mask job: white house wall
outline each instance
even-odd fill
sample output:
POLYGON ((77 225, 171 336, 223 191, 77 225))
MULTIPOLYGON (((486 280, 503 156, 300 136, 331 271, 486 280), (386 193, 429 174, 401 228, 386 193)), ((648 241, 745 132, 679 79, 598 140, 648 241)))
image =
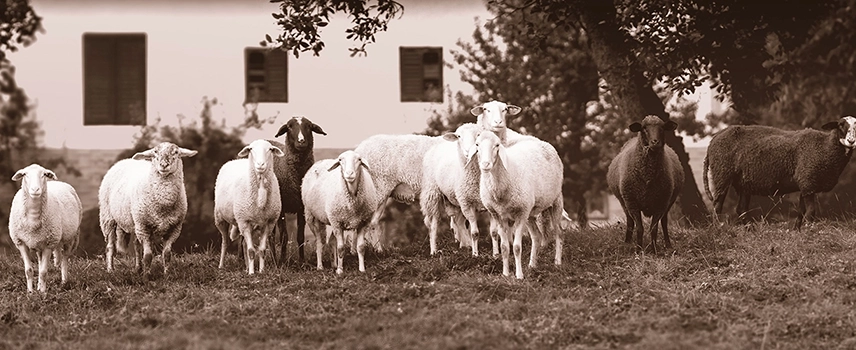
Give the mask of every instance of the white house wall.
MULTIPOLYGON (((220 103, 214 115, 232 125, 240 123, 244 114, 244 48, 257 45, 267 32, 274 36, 279 31, 271 15, 277 6, 261 0, 252 3, 248 0, 202 2, 176 7, 174 2, 114 2, 99 0, 76 3, 53 0, 34 0, 33 4, 46 30, 33 45, 11 55, 19 84, 37 104, 37 114, 45 133, 45 146, 84 149, 113 149, 130 147, 137 126, 83 126, 82 35, 87 32, 144 32, 147 36, 147 119, 150 124, 160 116, 162 123, 176 124, 178 113, 194 119, 198 116, 203 96, 216 97, 220 103)), ((443 46, 443 59, 448 62, 459 38, 469 40, 475 27, 474 17, 490 18, 481 0, 434 2, 404 1, 405 16, 391 23, 389 32, 378 34, 376 43, 368 46, 368 56, 351 58, 347 50, 354 43, 345 39, 346 17, 337 17, 322 33, 327 46, 319 58, 305 53, 298 59, 289 56, 288 104, 261 104, 258 110, 261 117, 279 115, 278 122, 264 130, 247 132, 246 141, 263 137, 272 137, 281 122, 293 115, 304 115, 323 127, 329 136, 316 138, 316 148, 349 148, 375 133, 409 133, 423 130, 431 109, 442 108, 440 104, 400 102, 398 46, 443 46)), ((469 85, 461 82, 457 68, 444 68, 444 83, 453 91, 472 91, 469 85)))

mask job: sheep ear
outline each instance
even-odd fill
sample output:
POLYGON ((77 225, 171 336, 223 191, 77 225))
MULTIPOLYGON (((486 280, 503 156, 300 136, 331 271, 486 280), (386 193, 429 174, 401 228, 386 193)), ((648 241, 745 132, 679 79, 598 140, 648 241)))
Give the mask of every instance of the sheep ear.
POLYGON ((365 167, 367 170, 371 170, 369 165, 366 161, 365 159, 360 159, 360 161, 361 165, 365 167))
POLYGON ((442 136, 444 140, 454 142, 458 140, 459 138, 459 136, 457 134, 453 133, 446 133, 442 136))
POLYGON ((151 149, 145 151, 137 153, 132 157, 132 159, 137 160, 149 160, 153 158, 154 156, 154 151, 151 149))
POLYGON ((44 174, 49 178, 53 180, 58 180, 58 178, 56 174, 52 171, 50 170, 46 170, 44 174))
POLYGON ((312 123, 310 127, 310 128, 312 131, 312 132, 323 135, 327 135, 319 125, 312 123))
POLYGON ((505 147, 501 146, 500 146, 498 150, 498 154, 501 162, 502 167, 507 170, 507 156, 505 147))
POLYGON ((19 170, 13 175, 12 180, 14 181, 18 181, 22 179, 25 175, 25 173, 22 168, 21 170, 19 170))
POLYGON ((477 152, 478 148, 479 147, 472 146, 466 155, 466 161, 465 166, 467 166, 475 156, 477 152))
POLYGON ((283 157, 285 154, 281 149, 275 146, 271 146, 270 149, 273 154, 278 157, 283 157))
POLYGON ((279 129, 275 136, 276 137, 278 137, 284 134, 288 131, 289 127, 288 124, 283 124, 279 129))
POLYGON ((664 129, 668 131, 672 131, 676 130, 677 126, 677 124, 673 121, 670 120, 666 122, 664 126, 664 129))
POLYGON ((483 113, 484 109, 484 107, 482 106, 475 106, 477 107, 473 107, 470 111, 473 116, 479 116, 483 113))
POLYGON ((507 105, 508 113, 508 115, 515 115, 519 113, 522 109, 521 107, 513 105, 507 105))
POLYGON ((838 128, 839 121, 835 121, 833 122, 829 122, 825 124, 821 127, 824 130, 830 130, 838 128))
POLYGON ((178 149, 180 158, 181 157, 191 157, 197 154, 198 152, 195 150, 191 150, 179 147, 178 149))
POLYGON ((642 129, 642 125, 636 121, 629 126, 629 129, 633 132, 640 132, 642 129))
POLYGON ((250 151, 250 146, 248 145, 249 146, 245 146, 237 155, 238 158, 242 158, 247 156, 250 151))
POLYGON ((339 167, 340 165, 340 161, 338 158, 328 170, 327 170, 328 172, 333 170, 339 167))

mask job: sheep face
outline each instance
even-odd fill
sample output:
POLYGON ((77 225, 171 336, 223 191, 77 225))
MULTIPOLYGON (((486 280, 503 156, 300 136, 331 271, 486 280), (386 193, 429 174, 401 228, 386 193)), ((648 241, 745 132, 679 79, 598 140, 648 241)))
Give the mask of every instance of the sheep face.
POLYGON ((479 106, 473 107, 471 110, 471 114, 479 118, 478 123, 487 130, 497 131, 506 128, 506 121, 507 115, 516 115, 522 110, 519 106, 511 105, 498 101, 491 101, 479 106))
POLYGON ((506 151, 497 135, 490 131, 486 131, 480 133, 476 140, 475 147, 477 150, 479 165, 482 172, 488 172, 492 170, 496 164, 498 158, 500 164, 503 168, 507 167, 506 151))
POLYGON ((182 164, 180 157, 191 157, 197 154, 197 151, 185 149, 169 142, 163 142, 148 150, 137 153, 132 158, 136 160, 144 160, 151 161, 154 169, 162 176, 168 176, 181 170, 182 164))
POLYGON ((362 171, 358 168, 362 166, 369 170, 369 166, 366 161, 361 158, 360 155, 353 151, 346 151, 339 155, 336 161, 327 171, 332 171, 337 168, 341 168, 341 174, 351 196, 356 196, 360 184, 362 171))
POLYGON ((657 116, 650 115, 645 117, 641 123, 637 122, 633 123, 629 127, 630 130, 639 134, 641 145, 647 149, 662 149, 666 136, 666 132, 671 132, 675 130, 677 126, 673 121, 669 121, 665 122, 657 116))
POLYGON ((284 152, 267 141, 259 138, 243 148, 237 155, 239 158, 248 157, 249 160, 255 172, 259 175, 264 174, 267 170, 273 166, 274 161, 273 156, 281 157, 284 156, 284 152))
POLYGON ((57 180, 57 177, 53 171, 44 168, 37 164, 32 164, 19 170, 13 175, 12 180, 17 181, 22 180, 21 188, 28 197, 35 199, 40 198, 47 188, 47 179, 57 180))
POLYGON ((845 147, 852 149, 856 146, 856 118, 847 115, 836 122, 830 122, 822 126, 822 129, 827 130, 836 130, 840 143, 845 147))
POLYGON ((312 148, 314 143, 313 133, 327 135, 322 129, 321 127, 302 116, 291 117, 291 119, 281 126, 275 137, 278 137, 286 133, 286 139, 285 143, 289 146, 301 151, 312 148))
POLYGON ((453 133, 448 133, 443 135, 444 139, 451 142, 457 142, 457 144, 460 156, 466 158, 466 164, 469 164, 473 157, 476 153, 477 149, 475 146, 476 140, 480 131, 478 126, 474 124, 463 124, 453 133))

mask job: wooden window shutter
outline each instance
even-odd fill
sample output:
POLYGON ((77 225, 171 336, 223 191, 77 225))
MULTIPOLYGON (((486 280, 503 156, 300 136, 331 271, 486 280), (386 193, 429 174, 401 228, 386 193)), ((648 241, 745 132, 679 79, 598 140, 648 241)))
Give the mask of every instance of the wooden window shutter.
POLYGON ((271 50, 263 48, 245 48, 245 103, 264 102, 276 102, 283 103, 288 102, 288 75, 287 52, 280 50, 271 50))
POLYGON ((83 37, 84 93, 84 125, 144 125, 146 121, 146 34, 85 33, 83 37))
POLYGON ((443 102, 443 70, 442 47, 400 47, 399 51, 400 57, 400 68, 401 102, 443 102))

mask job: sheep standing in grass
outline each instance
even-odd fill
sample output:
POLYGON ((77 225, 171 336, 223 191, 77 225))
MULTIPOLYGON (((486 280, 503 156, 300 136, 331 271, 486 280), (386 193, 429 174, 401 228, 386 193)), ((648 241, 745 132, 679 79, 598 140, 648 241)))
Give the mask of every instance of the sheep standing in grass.
POLYGON ((547 143, 539 140, 521 141, 510 147, 504 146, 498 136, 492 132, 483 131, 479 134, 476 143, 480 172, 480 199, 492 217, 498 224, 502 247, 503 275, 509 276, 509 241, 513 231, 514 237, 513 245, 516 268, 516 277, 522 280, 522 236, 527 226, 532 240, 529 266, 535 268, 540 240, 553 235, 556 241, 556 265, 561 264, 562 244, 562 235, 557 229, 562 219, 563 204, 562 189, 563 174, 562 163, 554 147, 547 143), (544 231, 542 232, 535 223, 536 215, 542 215, 544 231))
MULTIPOLYGON (((379 201, 371 222, 371 229, 379 230, 379 220, 384 211, 388 198, 392 198, 400 202, 411 203, 415 201, 420 193, 423 178, 422 169, 424 156, 431 147, 444 141, 442 137, 435 137, 411 134, 401 135, 392 135, 378 134, 363 140, 354 150, 363 160, 372 165, 372 174, 379 201)), ((431 251, 432 255, 436 253, 436 247, 432 247, 431 251)))
POLYGON ((365 230, 370 223, 373 215, 378 206, 378 195, 374 185, 369 164, 355 151, 345 151, 336 159, 327 159, 319 161, 310 168, 303 180, 302 186, 303 190, 302 196, 305 207, 305 215, 316 240, 317 270, 323 269, 322 260, 326 226, 331 225, 338 244, 333 251, 337 274, 343 273, 344 239, 344 230, 355 230, 360 272, 365 272, 364 252, 365 248, 365 230))
POLYGON ((852 156, 853 149, 856 145, 856 118, 847 116, 823 125, 823 131, 809 129, 790 131, 764 126, 730 126, 713 137, 708 148, 704 162, 703 179, 706 193, 713 203, 716 214, 721 214, 728 188, 734 186, 738 196, 737 214, 741 216, 747 211, 751 195, 779 195, 800 191, 800 210, 794 228, 800 230, 803 220, 813 220, 817 205, 815 194, 830 191, 837 183, 840 175, 852 156))
POLYGON ((148 150, 137 153, 130 159, 123 159, 113 165, 104 176, 99 189, 100 225, 107 243, 106 252, 107 269, 112 272, 114 249, 124 249, 123 237, 127 234, 133 234, 131 245, 135 243, 136 267, 139 271, 141 258, 145 276, 150 276, 152 257, 152 245, 158 241, 163 241, 162 254, 164 273, 168 272, 168 263, 171 258, 172 244, 180 234, 187 210, 187 201, 184 181, 182 157, 189 157, 195 155, 197 151, 185 149, 169 142, 163 142, 148 150))
POLYGON ((249 274, 254 274, 256 250, 253 238, 258 238, 259 273, 264 271, 264 253, 267 247, 268 235, 273 229, 281 213, 280 191, 274 169, 274 157, 284 157, 284 152, 265 140, 256 140, 241 150, 237 156, 246 158, 231 160, 221 167, 215 182, 215 197, 214 222, 222 237, 219 268, 223 269, 226 250, 230 240, 237 239, 239 234, 244 239, 246 264, 249 274))
POLYGON ((426 225, 429 229, 429 240, 432 252, 436 250, 436 242, 441 210, 445 209, 447 214, 451 217, 452 227, 462 245, 469 241, 473 256, 478 256, 478 237, 477 212, 484 209, 479 194, 479 171, 477 162, 470 161, 475 153, 475 139, 481 129, 478 125, 470 123, 461 125, 454 133, 447 133, 443 137, 447 142, 440 142, 429 149, 425 154, 422 165, 423 181, 420 196, 420 206, 426 225), (470 223, 469 233, 464 222, 464 218, 470 223))
POLYGON ((280 234, 280 262, 285 262, 287 249, 288 236, 285 221, 285 213, 297 214, 297 229, 296 236, 298 259, 301 263, 304 259, 305 220, 303 203, 301 197, 301 181, 308 170, 314 163, 314 133, 326 135, 322 128, 305 117, 299 116, 292 118, 280 127, 275 137, 286 134, 284 143, 273 140, 268 140, 272 145, 280 149, 286 155, 274 158, 274 171, 278 181, 281 203, 281 213, 276 226, 280 234))
POLYGON ((63 284, 67 281, 68 267, 68 258, 76 247, 79 239, 79 226, 82 214, 81 203, 73 187, 64 182, 58 181, 55 173, 35 163, 15 172, 12 181, 22 181, 21 187, 13 198, 9 216, 9 231, 12 241, 18 249, 23 260, 28 292, 33 292, 32 260, 29 253, 34 252, 38 260, 38 291, 46 293, 46 275, 52 251, 56 260, 61 264, 61 280, 63 284))
POLYGON ((618 155, 610 163, 607 174, 608 188, 618 199, 626 216, 625 242, 630 243, 634 226, 636 230, 636 245, 643 248, 643 227, 642 214, 652 217, 650 226, 651 248, 656 254, 656 242, 658 227, 658 222, 662 224, 663 234, 666 248, 672 248, 668 231, 668 213, 678 196, 683 185, 684 173, 676 153, 669 147, 664 146, 667 133, 673 132, 677 125, 671 121, 664 121, 657 116, 649 115, 643 119, 641 123, 636 122, 629 126, 630 130, 640 134, 625 143, 618 155))

